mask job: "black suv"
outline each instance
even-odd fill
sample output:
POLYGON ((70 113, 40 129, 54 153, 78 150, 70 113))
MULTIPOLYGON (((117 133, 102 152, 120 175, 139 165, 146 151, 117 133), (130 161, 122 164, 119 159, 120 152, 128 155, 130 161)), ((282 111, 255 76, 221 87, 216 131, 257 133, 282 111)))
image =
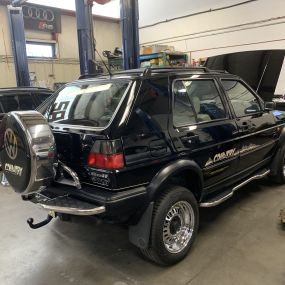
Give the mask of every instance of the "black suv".
POLYGON ((4 118, 0 132, 1 151, 0 156, 6 177, 15 191, 21 194, 23 199, 32 201, 50 212, 46 220, 36 224, 29 218, 28 223, 33 229, 47 224, 55 215, 65 219, 68 215, 94 215, 107 222, 128 224, 130 241, 142 250, 143 255, 160 264, 173 264, 185 257, 196 237, 199 223, 199 207, 211 207, 219 204, 232 196, 235 191, 250 181, 267 176, 279 183, 284 183, 285 131, 285 117, 282 112, 274 110, 274 104, 270 102, 265 103, 241 78, 227 73, 200 68, 178 69, 171 68, 135 70, 78 81, 68 84, 51 97, 38 111, 11 112, 4 118))
POLYGON ((34 110, 53 93, 50 89, 45 88, 33 87, 16 87, 12 88, 0 88, 0 120, 3 118, 4 114, 11 111, 24 110, 34 110))

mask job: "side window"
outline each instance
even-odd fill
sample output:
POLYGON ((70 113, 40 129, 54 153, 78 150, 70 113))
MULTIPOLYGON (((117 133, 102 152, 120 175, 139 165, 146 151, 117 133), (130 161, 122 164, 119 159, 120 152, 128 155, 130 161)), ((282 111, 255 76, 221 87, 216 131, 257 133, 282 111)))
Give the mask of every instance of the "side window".
POLYGON ((235 80, 222 80, 222 84, 224 87, 228 95, 232 105, 235 113, 237 117, 240 117, 248 115, 262 111, 259 103, 257 99, 249 89, 240 82, 235 80))
POLYGON ((174 98, 173 119, 174 125, 177 126, 185 125, 190 124, 195 124, 196 122, 196 115, 195 113, 186 88, 185 89, 185 85, 184 81, 176 81, 174 84, 173 92, 174 98))
POLYGON ((155 130, 159 128, 167 128, 168 119, 169 113, 169 99, 168 82, 168 78, 155 78, 151 79, 147 79, 143 80, 142 86, 140 91, 138 95, 138 99, 133 111, 130 119, 128 124, 129 132, 136 133, 142 131, 151 131, 155 130))
POLYGON ((166 78, 160 78, 162 79, 156 78, 158 79, 151 79, 153 80, 146 79, 143 84, 141 92, 142 94, 142 100, 140 104, 140 108, 146 113, 150 116, 159 116, 163 115, 168 114, 169 110, 169 104, 168 83, 168 79, 166 78))
POLYGON ((35 106, 32 99, 30 95, 20 95, 19 97, 18 95, 19 102, 19 106, 20 108, 18 109, 23 110, 34 110, 35 108, 35 106))
POLYGON ((179 81, 176 81, 174 85, 174 108, 173 113, 174 125, 178 126, 185 124, 192 124, 198 122, 205 122, 220 119, 226 118, 226 113, 224 107, 217 89, 215 84, 213 80, 183 80, 179 81))

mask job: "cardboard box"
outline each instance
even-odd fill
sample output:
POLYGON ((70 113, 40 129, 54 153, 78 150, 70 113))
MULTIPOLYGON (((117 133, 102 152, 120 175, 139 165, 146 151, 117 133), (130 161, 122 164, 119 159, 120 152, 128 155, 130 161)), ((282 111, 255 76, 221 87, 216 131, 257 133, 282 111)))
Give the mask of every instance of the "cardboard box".
POLYGON ((143 55, 157 53, 164 51, 167 51, 172 52, 176 49, 172 46, 164 45, 154 45, 150 46, 144 46, 140 48, 140 54, 143 55))

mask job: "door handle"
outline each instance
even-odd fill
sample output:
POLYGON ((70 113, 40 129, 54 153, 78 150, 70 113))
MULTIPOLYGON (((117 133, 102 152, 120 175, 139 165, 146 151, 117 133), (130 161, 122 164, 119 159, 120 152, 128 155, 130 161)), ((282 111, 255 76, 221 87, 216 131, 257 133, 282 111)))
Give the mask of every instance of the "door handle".
POLYGON ((243 122, 241 126, 240 127, 243 131, 247 131, 249 129, 249 125, 248 122, 243 122))
POLYGON ((255 125, 250 121, 248 122, 243 122, 241 126, 240 124, 240 127, 243 132, 251 132, 255 130, 255 125))

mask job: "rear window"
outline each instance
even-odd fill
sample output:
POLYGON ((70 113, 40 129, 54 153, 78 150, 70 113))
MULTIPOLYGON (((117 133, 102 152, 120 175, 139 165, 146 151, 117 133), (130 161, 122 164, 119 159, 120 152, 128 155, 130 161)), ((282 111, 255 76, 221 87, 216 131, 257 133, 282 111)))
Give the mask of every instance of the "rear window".
POLYGON ((41 103, 45 101, 46 99, 52 95, 52 93, 38 93, 40 94, 35 94, 35 96, 40 102, 41 103))
POLYGON ((3 113, 7 113, 12 111, 25 110, 34 110, 36 106, 35 105, 30 95, 31 94, 23 94, 21 95, 8 95, 0 96, 0 112, 3 113))
POLYGON ((111 81, 90 82, 82 84, 70 85, 67 86, 59 92, 55 100, 45 115, 49 122, 72 125, 79 125, 97 127, 103 127, 107 126, 114 114, 123 96, 127 90, 130 84, 130 80, 113 80, 111 81))

